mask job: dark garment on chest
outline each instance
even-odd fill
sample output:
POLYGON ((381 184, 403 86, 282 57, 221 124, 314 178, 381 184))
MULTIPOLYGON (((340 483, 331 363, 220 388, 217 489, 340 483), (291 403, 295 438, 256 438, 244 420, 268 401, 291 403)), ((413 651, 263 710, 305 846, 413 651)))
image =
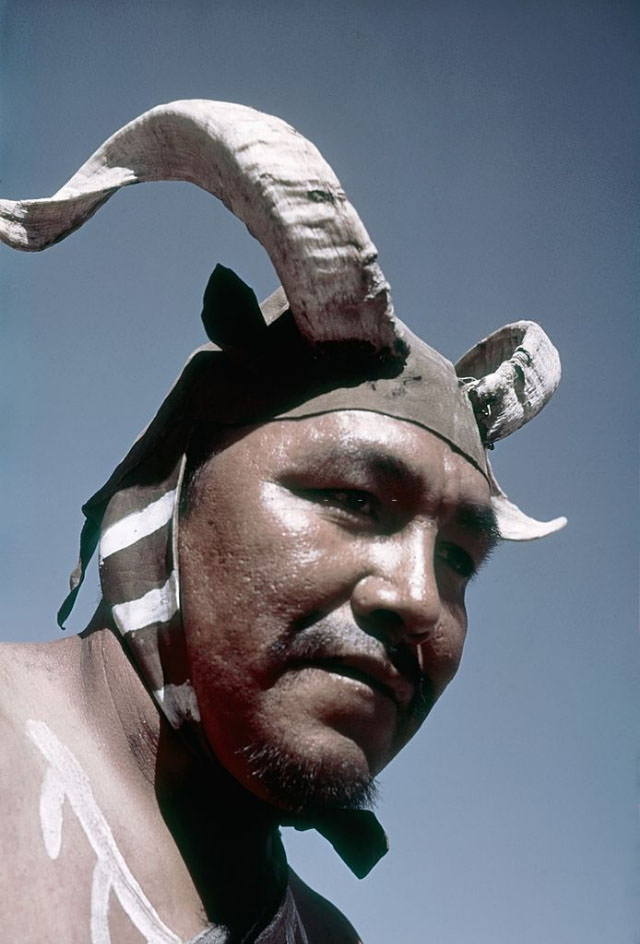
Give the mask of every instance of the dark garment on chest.
MULTIPOLYGON (((257 938, 250 934, 244 937, 241 944, 311 944, 303 925, 290 887, 288 884, 282 902, 271 922, 257 934, 257 938)), ((187 943, 190 944, 230 944, 231 939, 229 931, 222 927, 212 925, 187 943)))

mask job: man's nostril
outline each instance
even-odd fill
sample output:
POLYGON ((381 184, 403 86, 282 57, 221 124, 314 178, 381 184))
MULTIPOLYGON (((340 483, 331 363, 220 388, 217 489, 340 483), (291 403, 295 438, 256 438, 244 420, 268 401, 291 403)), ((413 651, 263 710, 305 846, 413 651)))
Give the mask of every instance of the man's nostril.
POLYGON ((387 644, 398 642, 403 628, 403 621, 400 615, 391 610, 382 608, 377 608, 365 614, 358 615, 356 618, 361 627, 369 633, 387 644))

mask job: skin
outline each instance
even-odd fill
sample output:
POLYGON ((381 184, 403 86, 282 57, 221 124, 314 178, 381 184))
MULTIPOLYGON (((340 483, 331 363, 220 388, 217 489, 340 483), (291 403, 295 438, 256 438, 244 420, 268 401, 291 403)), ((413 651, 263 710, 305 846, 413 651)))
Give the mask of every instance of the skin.
MULTIPOLYGON (((54 643, 0 646, 0 799, 7 814, 2 824, 0 924, 7 939, 34 943, 46 939, 87 944, 92 882, 97 859, 78 814, 64 801, 61 855, 50 860, 44 845, 39 806, 49 763, 27 735, 30 721, 44 722, 82 769, 120 855, 164 925, 186 942, 212 921, 233 926, 238 939, 274 912, 289 878, 276 830, 283 813, 344 801, 337 787, 368 782, 411 737, 458 667, 466 628, 464 592, 472 571, 481 565, 492 543, 487 486, 482 474, 440 440, 420 427, 377 414, 347 411, 235 431, 225 448, 199 468, 180 527, 181 594, 187 648, 205 730, 219 764, 190 747, 161 717, 115 634, 107 609, 101 605, 86 633, 54 643), (306 772, 313 791, 270 776, 248 755, 247 746, 272 749, 306 772)), ((290 881, 311 942, 357 944, 359 937, 342 915, 293 876, 290 881)), ((141 940, 127 909, 111 900, 108 917, 111 939, 122 944, 141 940)))
POLYGON ((494 540, 487 482, 481 473, 440 438, 415 424, 366 411, 341 411, 294 421, 283 420, 236 432, 223 450, 202 465, 190 486, 189 510, 181 520, 179 559, 184 626, 193 679, 207 737, 221 762, 243 786, 267 802, 298 813, 334 796, 339 806, 345 799, 340 783, 368 784, 413 735, 458 668, 467 626, 464 598, 468 582, 486 558, 494 540), (310 776, 316 792, 287 787, 259 763, 266 745, 310 776))

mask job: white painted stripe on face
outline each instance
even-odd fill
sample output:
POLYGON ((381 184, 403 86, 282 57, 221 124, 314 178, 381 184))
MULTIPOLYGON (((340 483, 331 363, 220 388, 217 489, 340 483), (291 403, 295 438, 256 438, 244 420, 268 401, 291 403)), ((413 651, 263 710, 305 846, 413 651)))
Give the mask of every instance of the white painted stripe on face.
POLYGON ((183 723, 188 720, 197 722, 201 720, 196 694, 190 679, 178 685, 168 684, 154 691, 155 696, 160 704, 167 719, 174 728, 178 728, 183 723))
POLYGON ((176 489, 173 489, 141 510, 135 511, 108 527, 100 538, 99 553, 101 561, 159 530, 171 519, 176 499, 176 489))
POLYGON ((137 599, 113 605, 112 610, 115 622, 121 633, 125 634, 145 627, 155 623, 166 623, 174 616, 178 608, 176 580, 174 571, 163 587, 153 589, 137 599))

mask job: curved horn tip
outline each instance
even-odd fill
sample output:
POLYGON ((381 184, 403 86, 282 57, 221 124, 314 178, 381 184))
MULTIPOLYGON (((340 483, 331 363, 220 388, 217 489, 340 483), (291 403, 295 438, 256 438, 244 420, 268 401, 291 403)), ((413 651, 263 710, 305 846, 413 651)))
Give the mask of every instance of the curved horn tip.
POLYGON ((560 516, 548 521, 540 521, 525 514, 516 504, 509 500, 497 481, 490 463, 486 463, 491 494, 491 502, 496 518, 499 534, 503 540, 516 541, 528 541, 545 537, 565 527, 567 523, 566 517, 560 516))
POLYGON ((0 239, 18 249, 37 250, 48 247, 79 227, 121 187, 148 181, 177 180, 189 181, 221 200, 264 246, 289 297, 292 312, 300 330, 314 342, 350 339, 367 343, 380 353, 397 345, 388 287, 376 259, 376 250, 357 213, 344 194, 336 176, 315 146, 281 119, 241 105, 196 99, 177 101, 152 108, 111 135, 50 199, 0 202, 0 239), (334 311, 339 317, 327 318, 334 311))
POLYGON ((560 516, 548 521, 541 521, 527 515, 522 510, 503 495, 492 496, 491 501, 496 517, 500 536, 503 540, 512 541, 530 541, 546 537, 564 528, 567 524, 567 517, 560 516))

